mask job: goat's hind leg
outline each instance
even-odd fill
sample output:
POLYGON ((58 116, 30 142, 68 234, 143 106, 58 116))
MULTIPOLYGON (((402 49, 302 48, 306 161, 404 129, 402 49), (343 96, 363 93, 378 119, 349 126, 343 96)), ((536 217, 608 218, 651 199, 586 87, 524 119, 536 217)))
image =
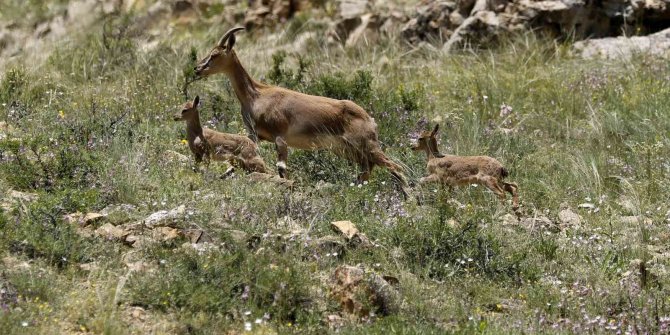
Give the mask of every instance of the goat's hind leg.
POLYGON ((287 165, 288 149, 288 145, 282 137, 275 137, 275 145, 278 156, 276 166, 277 164, 278 173, 281 178, 287 178, 287 165))
POLYGON ((483 184, 488 188, 495 194, 496 194, 502 203, 506 202, 505 201, 505 193, 498 179, 494 177, 489 177, 485 179, 483 184))
POLYGON ((502 182, 504 190, 508 192, 512 195, 513 200, 513 204, 512 205, 514 210, 518 210, 519 206, 518 187, 516 183, 506 182, 502 182))

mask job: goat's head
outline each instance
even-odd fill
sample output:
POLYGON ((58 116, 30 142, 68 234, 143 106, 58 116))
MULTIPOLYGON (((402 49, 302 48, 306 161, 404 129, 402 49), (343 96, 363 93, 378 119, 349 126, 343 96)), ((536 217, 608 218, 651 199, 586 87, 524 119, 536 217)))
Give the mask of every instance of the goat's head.
POLYGON ((443 155, 439 153, 436 136, 439 129, 439 124, 436 124, 432 131, 423 131, 416 140, 412 147, 413 151, 426 151, 430 152, 433 156, 438 157, 443 157, 443 155))
POLYGON ((208 55, 201 60, 195 68, 195 73, 197 77, 205 77, 214 74, 228 71, 234 63, 236 57, 233 49, 235 42, 235 33, 245 28, 241 27, 235 27, 226 32, 221 38, 215 47, 210 51, 208 55))
POLYGON ((181 111, 174 115, 174 121, 186 121, 191 119, 198 115, 199 96, 196 96, 193 101, 189 101, 185 103, 182 107, 181 111))

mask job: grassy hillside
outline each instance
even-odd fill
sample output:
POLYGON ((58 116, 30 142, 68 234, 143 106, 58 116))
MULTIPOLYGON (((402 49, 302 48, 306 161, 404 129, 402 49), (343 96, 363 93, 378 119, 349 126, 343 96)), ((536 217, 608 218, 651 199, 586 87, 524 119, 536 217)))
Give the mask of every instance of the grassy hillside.
MULTIPOLYGON (((170 118, 186 100, 180 89, 192 63, 192 47, 202 57, 228 26, 176 32, 149 50, 124 33, 124 19, 114 19, 104 28, 91 29, 52 50, 45 63, 37 66, 27 60, 14 62, 0 76, 0 120, 4 121, 1 140, 0 189, 8 200, 13 190, 38 195, 33 201, 6 200, 0 222, 0 326, 5 334, 99 333, 243 334, 246 327, 256 334, 293 333, 438 334, 456 332, 485 334, 607 332, 668 333, 670 314, 668 262, 670 195, 670 62, 640 57, 628 62, 589 62, 570 57, 568 47, 522 35, 493 50, 446 55, 427 47, 412 49, 392 38, 346 50, 317 37, 295 54, 291 33, 272 40, 262 33, 239 33, 236 51, 253 77, 304 92, 356 101, 376 119, 385 152, 405 167, 412 182, 425 174, 425 156, 409 150, 409 136, 418 130, 417 122, 442 124, 441 147, 444 152, 463 155, 491 155, 503 161, 520 187, 522 219, 514 219, 509 202, 503 206, 483 187, 467 187, 448 193, 436 186, 415 186, 413 195, 421 201, 403 201, 386 171, 376 169, 369 184, 352 187, 357 169, 327 152, 290 151, 288 168, 295 187, 251 181, 242 173, 221 180, 225 165, 213 163, 205 173, 197 173, 170 150, 189 156, 184 126, 170 118), (361 265, 369 272, 398 278, 399 308, 385 316, 380 310, 362 317, 345 313, 332 293, 331 274, 340 265, 361 265), (182 205, 186 208, 171 225, 181 231, 201 229, 213 242, 192 247, 185 236, 133 246, 89 232, 109 223, 118 227, 182 205), (331 221, 351 220, 374 244, 368 248, 344 243, 320 243, 332 233, 331 221), (104 211, 108 215, 85 229, 63 219, 66 214, 104 211)), ((189 86, 189 99, 198 93, 203 100, 202 121, 221 131, 243 133, 238 103, 226 78, 220 75, 189 86)), ((274 145, 263 142, 260 152, 270 167, 275 165, 274 145)), ((365 297, 359 297, 373 312, 377 306, 365 297)), ((323 30, 308 23, 303 29, 323 30)))

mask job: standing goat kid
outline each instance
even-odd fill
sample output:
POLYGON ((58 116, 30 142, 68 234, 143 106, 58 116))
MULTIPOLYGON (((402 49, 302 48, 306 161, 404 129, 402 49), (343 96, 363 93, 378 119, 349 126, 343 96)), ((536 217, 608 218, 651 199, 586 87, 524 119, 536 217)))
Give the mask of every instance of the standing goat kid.
POLYGON ((210 159, 221 161, 228 161, 234 166, 238 166, 249 172, 257 172, 266 173, 266 168, 264 162, 257 152, 257 145, 247 137, 239 135, 218 132, 207 128, 202 128, 199 117, 198 105, 200 96, 196 96, 192 102, 190 101, 184 104, 180 113, 174 116, 174 121, 185 121, 186 125, 188 145, 195 157, 196 165, 203 161, 208 165, 210 159))
POLYGON ((517 190, 518 186, 514 183, 502 181, 508 176, 508 172, 497 159, 487 156, 466 156, 444 155, 440 154, 438 150, 436 136, 440 125, 436 125, 432 132, 424 131, 418 139, 416 144, 412 149, 416 151, 422 150, 426 152, 427 156, 427 167, 429 175, 420 179, 420 183, 437 182, 445 184, 451 187, 473 184, 480 184, 488 188, 492 191, 504 202, 505 198, 505 191, 509 192, 513 198, 513 209, 516 211, 519 207, 517 190))
POLYGON ((196 76, 200 78, 223 72, 230 80, 236 95, 242 106, 242 117, 250 137, 256 142, 260 139, 274 143, 278 156, 277 168, 280 176, 286 179, 287 171, 286 163, 289 147, 308 150, 327 149, 344 158, 354 162, 359 166, 361 171, 357 180, 360 184, 368 179, 372 170, 375 165, 386 167, 400 184, 405 195, 406 180, 399 165, 391 161, 380 148, 375 121, 364 109, 351 101, 309 95, 287 89, 258 82, 251 78, 240 62, 233 49, 235 42, 235 33, 245 28, 238 27, 227 31, 206 57, 202 59, 195 69, 196 76))

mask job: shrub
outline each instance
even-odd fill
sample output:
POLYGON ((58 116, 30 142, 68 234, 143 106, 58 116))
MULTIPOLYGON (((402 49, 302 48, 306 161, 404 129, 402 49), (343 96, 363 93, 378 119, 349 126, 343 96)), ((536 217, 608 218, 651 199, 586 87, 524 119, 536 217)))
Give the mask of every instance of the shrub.
POLYGON ((267 313, 275 320, 293 321, 306 312, 305 303, 309 301, 308 288, 310 280, 304 270, 298 267, 291 258, 268 254, 254 255, 245 250, 238 249, 230 252, 215 252, 199 255, 195 252, 167 252, 163 250, 156 250, 154 256, 161 262, 163 268, 156 272, 139 275, 131 278, 129 290, 131 303, 164 310, 171 309, 186 309, 192 312, 224 313, 236 318, 241 317, 243 311, 251 310, 255 316, 267 313))

